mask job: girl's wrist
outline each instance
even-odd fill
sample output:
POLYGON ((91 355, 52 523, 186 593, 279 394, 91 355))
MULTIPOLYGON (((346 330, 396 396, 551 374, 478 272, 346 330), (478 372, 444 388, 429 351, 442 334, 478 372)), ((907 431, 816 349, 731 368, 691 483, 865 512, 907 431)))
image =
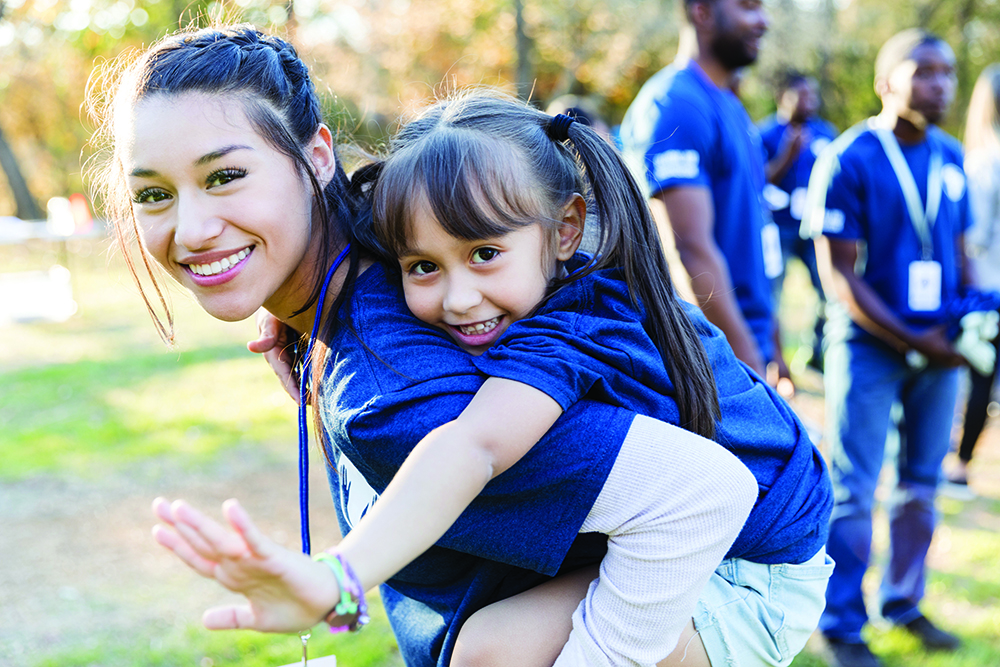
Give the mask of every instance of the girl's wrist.
POLYGON ((368 623, 369 619, 363 586, 349 564, 340 553, 333 551, 325 551, 313 556, 315 560, 327 566, 335 581, 337 591, 335 602, 322 619, 329 624, 331 632, 356 631, 368 623))

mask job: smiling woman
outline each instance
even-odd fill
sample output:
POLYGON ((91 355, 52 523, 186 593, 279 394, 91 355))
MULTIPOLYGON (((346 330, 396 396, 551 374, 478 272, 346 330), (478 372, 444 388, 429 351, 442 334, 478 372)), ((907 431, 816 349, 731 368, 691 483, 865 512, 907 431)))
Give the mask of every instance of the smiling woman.
MULTIPOLYGON (((311 294, 320 247, 310 244, 313 208, 312 193, 292 159, 282 154, 253 129, 239 99, 191 92, 177 95, 153 94, 136 106, 122 130, 135 138, 121 157, 132 201, 132 209, 146 249, 180 284, 189 289, 206 311, 219 319, 234 321, 250 317, 261 305, 301 331, 315 318, 315 307, 302 311, 311 294), (174 139, 180 135, 188 139, 179 145, 174 139)), ((311 161, 310 168, 322 186, 329 182, 336 166, 330 132, 323 127, 303 149, 311 161)))

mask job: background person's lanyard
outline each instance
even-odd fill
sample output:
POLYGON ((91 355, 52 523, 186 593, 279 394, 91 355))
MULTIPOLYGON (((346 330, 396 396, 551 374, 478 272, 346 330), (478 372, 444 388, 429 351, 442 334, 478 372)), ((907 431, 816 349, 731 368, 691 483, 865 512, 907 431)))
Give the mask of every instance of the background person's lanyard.
POLYGON ((921 260, 926 261, 933 261, 933 244, 931 232, 939 211, 943 188, 941 172, 942 158, 940 150, 932 144, 927 177, 927 196, 926 207, 922 207, 919 192, 912 172, 903 155, 895 135, 889 130, 883 127, 872 127, 874 133, 879 140, 893 169, 902 191, 912 225, 921 243, 921 260))

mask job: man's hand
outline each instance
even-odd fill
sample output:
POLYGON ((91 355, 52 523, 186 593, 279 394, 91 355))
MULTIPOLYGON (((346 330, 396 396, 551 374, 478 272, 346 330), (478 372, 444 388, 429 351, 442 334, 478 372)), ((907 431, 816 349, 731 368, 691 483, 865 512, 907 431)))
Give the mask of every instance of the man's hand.
POLYGON ((296 404, 300 404, 301 399, 297 375, 294 370, 294 358, 291 347, 300 337, 299 333, 289 327, 264 309, 260 309, 256 316, 259 334, 257 339, 248 342, 247 346, 249 351, 263 355, 265 359, 276 375, 284 388, 296 404))
POLYGON ((924 331, 911 337, 908 342, 911 347, 925 356, 931 364, 948 367, 955 367, 965 363, 965 359, 956 350, 945 334, 945 327, 941 325, 924 331))

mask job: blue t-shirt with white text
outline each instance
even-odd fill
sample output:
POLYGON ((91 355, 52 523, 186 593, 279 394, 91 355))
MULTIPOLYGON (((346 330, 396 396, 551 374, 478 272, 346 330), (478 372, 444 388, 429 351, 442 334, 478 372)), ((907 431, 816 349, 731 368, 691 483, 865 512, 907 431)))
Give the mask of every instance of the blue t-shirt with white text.
POLYGON ((669 188, 688 186, 707 188, 711 193, 714 212, 713 237, 727 263, 737 302, 765 360, 774 358, 772 295, 770 281, 766 273, 762 235, 764 227, 770 220, 763 203, 764 167, 759 133, 736 96, 717 87, 693 60, 682 66, 676 63, 663 69, 646 82, 629 108, 622 123, 621 136, 625 154, 640 183, 645 183, 650 197, 669 188))

